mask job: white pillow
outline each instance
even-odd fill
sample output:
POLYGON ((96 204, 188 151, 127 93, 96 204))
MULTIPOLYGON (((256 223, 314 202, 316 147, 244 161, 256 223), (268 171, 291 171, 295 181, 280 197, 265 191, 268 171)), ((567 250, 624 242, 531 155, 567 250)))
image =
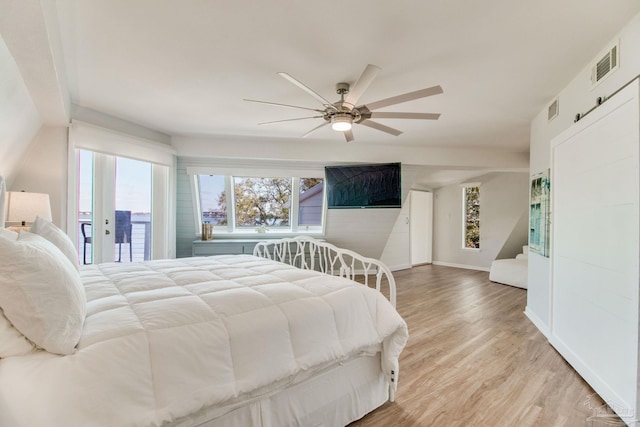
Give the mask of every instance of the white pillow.
POLYGON ((0 308, 0 359, 13 356, 20 356, 28 353, 35 349, 35 345, 26 338, 23 334, 18 331, 4 315, 0 308))
POLYGON ((16 242, 12 242, 7 239, 0 239, 0 307, 13 326, 35 344, 52 353, 63 354, 72 354, 80 338, 86 313, 86 296, 77 270, 58 248, 41 236, 21 231, 16 242))
POLYGON ((55 245, 69 260, 73 264, 77 270, 79 270, 78 257, 75 247, 68 235, 50 221, 47 220, 37 216, 29 232, 40 235, 55 245))
POLYGON ((0 228, 0 237, 5 238, 11 241, 16 241, 18 237, 18 233, 15 232, 11 230, 4 228, 0 228))

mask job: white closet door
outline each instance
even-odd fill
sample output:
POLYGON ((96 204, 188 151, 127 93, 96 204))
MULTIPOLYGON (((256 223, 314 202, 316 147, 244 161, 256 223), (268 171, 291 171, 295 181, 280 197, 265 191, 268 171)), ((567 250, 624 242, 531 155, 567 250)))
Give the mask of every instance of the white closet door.
POLYGON ((638 84, 637 80, 551 142, 552 174, 551 183, 552 205, 552 296, 551 343, 620 416, 629 421, 637 412, 638 382, 639 260, 640 213, 639 208, 639 117, 638 84))
POLYGON ((433 200, 432 193, 428 192, 411 190, 410 195, 410 227, 411 249, 411 261, 412 265, 418 265, 432 262, 432 248, 433 200))

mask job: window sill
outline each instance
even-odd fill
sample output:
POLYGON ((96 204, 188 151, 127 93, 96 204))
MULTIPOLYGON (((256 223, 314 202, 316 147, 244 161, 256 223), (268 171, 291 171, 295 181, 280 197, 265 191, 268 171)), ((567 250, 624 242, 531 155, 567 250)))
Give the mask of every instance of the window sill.
MULTIPOLYGON (((244 232, 242 231, 232 232, 234 233, 226 232, 216 232, 214 229, 213 234, 213 240, 222 239, 228 240, 235 239, 249 239, 253 240, 270 239, 291 238, 299 236, 309 236, 319 238, 323 238, 323 232, 320 230, 315 231, 293 232, 289 232, 269 231, 262 233, 257 232, 253 230, 244 232)), ((201 238, 201 235, 196 236, 201 238)))
POLYGON ((462 251, 473 252, 481 252, 481 248, 470 248, 464 247, 460 249, 464 250, 462 251))

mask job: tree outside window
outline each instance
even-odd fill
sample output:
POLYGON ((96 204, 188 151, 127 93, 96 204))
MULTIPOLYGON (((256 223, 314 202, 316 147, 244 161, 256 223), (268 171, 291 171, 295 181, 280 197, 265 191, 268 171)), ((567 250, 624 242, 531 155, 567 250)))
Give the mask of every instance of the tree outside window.
POLYGON ((289 227, 289 204, 292 188, 292 182, 290 178, 258 178, 234 177, 235 214, 236 222, 236 227, 289 227))
POLYGON ((463 242, 464 248, 480 249, 480 211, 479 186, 463 186, 463 201, 464 207, 463 216, 464 214, 463 223, 464 240, 463 242))

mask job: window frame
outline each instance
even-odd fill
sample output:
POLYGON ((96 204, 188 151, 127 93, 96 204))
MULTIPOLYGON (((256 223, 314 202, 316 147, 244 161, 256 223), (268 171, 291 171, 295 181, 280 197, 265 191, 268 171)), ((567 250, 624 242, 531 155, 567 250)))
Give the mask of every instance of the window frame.
POLYGON ((298 224, 299 216, 300 178, 324 178, 324 174, 320 176, 316 173, 299 173, 295 174, 273 173, 258 175, 260 170, 249 173, 220 173, 221 171, 204 171, 199 168, 187 171, 192 179, 192 187, 195 227, 196 236, 201 236, 202 212, 200 194, 199 175, 211 175, 224 176, 227 201, 227 225, 214 225, 213 235, 229 237, 265 236, 274 237, 282 237, 302 235, 310 235, 318 237, 324 236, 326 220, 326 192, 324 187, 322 191, 322 204, 321 225, 315 226, 298 224), (235 193, 234 188, 235 178, 286 178, 292 180, 290 203, 289 226, 260 229, 260 227, 237 227, 235 215, 235 193))
POLYGON ((481 245, 480 208, 481 207, 480 200, 480 194, 481 182, 471 182, 467 183, 461 184, 461 211, 462 215, 461 224, 461 245, 463 250, 468 251, 473 251, 477 252, 481 251, 481 245), (478 200, 479 206, 478 211, 478 247, 471 247, 467 246, 467 188, 478 188, 478 200))

